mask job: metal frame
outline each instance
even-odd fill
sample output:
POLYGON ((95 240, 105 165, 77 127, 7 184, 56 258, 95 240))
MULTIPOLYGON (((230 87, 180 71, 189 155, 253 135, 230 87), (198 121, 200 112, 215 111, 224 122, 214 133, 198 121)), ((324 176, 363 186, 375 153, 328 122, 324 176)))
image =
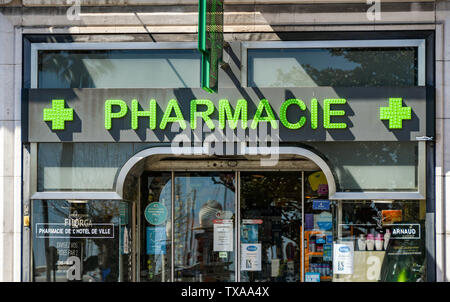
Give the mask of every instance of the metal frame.
POLYGON ((235 192, 235 248, 235 282, 240 282, 240 258, 241 260, 240 253, 241 249, 240 248, 240 223, 241 219, 240 210, 240 171, 236 171, 235 174, 236 189, 235 192))
POLYGON ((139 178, 137 187, 138 193, 138 197, 136 209, 136 218, 134 222, 136 226, 134 239, 135 241, 135 256, 136 262, 135 260, 134 266, 136 269, 135 273, 135 277, 137 282, 140 282, 141 260, 141 252, 140 254, 141 244, 140 239, 142 235, 141 232, 141 221, 140 217, 142 217, 141 210, 141 178, 139 178))
POLYGON ((418 47, 418 86, 425 86, 426 78, 426 58, 425 39, 395 39, 393 40, 331 40, 309 41, 272 41, 242 42, 241 53, 241 85, 244 87, 248 87, 248 70, 247 65, 248 49, 266 49, 289 48, 359 48, 386 47, 418 47))
POLYGON ((302 198, 301 202, 302 206, 302 221, 301 225, 302 227, 301 236, 300 240, 301 240, 300 244, 301 250, 301 262, 302 260, 301 267, 301 281, 304 282, 305 268, 305 247, 306 249, 304 236, 305 228, 305 189, 304 185, 305 181, 304 176, 304 171, 302 171, 302 198))
POLYGON ((171 282, 174 282, 175 276, 175 263, 174 265, 175 260, 175 256, 174 237, 174 229, 175 209, 175 175, 174 171, 171 171, 171 276, 170 278, 171 282))
MULTIPOLYGON (((324 173, 328 182, 330 195, 331 196, 335 195, 336 191, 335 179, 331 170, 327 163, 320 157, 312 151, 299 147, 279 147, 277 148, 273 148, 271 155, 276 153, 282 155, 297 155, 308 158, 316 164, 324 173)), ((151 156, 162 155, 173 155, 173 151, 171 147, 152 147, 144 150, 136 154, 125 163, 118 175, 116 183, 116 191, 117 195, 122 196, 126 177, 133 167, 141 161, 151 156)), ((206 149, 202 147, 188 147, 183 149, 181 153, 188 156, 203 155, 208 154, 206 149)), ((257 148, 246 148, 244 154, 257 154, 257 148)), ((234 170, 231 168, 227 170, 234 170)))
POLYGON ((21 254, 22 258, 21 275, 21 282, 27 282, 31 281, 32 276, 31 275, 32 267, 31 263, 32 259, 31 237, 31 210, 30 187, 31 160, 30 145, 22 144, 22 181, 23 186, 22 191, 22 216, 24 217, 21 224, 22 232, 22 238, 21 247, 22 249, 21 254), (24 223, 25 217, 28 217, 28 226, 24 223))
POLYGON ((197 42, 133 42, 131 48, 129 42, 98 43, 93 43, 73 42, 71 43, 32 43, 30 52, 31 54, 30 71, 30 88, 38 88, 38 52, 42 50, 140 50, 149 49, 160 50, 197 49, 197 42))

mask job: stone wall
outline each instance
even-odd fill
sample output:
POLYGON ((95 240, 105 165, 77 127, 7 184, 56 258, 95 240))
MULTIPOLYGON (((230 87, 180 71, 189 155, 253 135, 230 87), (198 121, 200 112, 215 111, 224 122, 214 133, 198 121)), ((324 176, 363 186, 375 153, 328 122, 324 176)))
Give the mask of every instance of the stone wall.
POLYGON ((450 98, 450 1, 437 1, 436 4, 436 257, 437 281, 450 281, 450 150, 450 106, 449 102, 450 98))

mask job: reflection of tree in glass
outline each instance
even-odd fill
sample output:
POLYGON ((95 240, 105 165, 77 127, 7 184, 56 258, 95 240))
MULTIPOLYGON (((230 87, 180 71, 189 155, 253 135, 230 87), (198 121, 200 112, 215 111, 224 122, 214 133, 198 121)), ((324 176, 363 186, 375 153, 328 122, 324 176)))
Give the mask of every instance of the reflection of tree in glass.
MULTIPOLYGON (((298 203, 298 197, 300 197, 301 191, 301 177, 293 177, 293 175, 281 176, 283 175, 277 176, 274 175, 269 177, 252 177, 250 181, 243 181, 241 186, 242 196, 252 196, 251 204, 249 204, 249 200, 241 199, 241 207, 247 210, 255 208, 267 208, 271 206, 281 207, 281 220, 286 229, 290 228, 289 224, 295 224, 299 221, 301 213, 301 203, 298 203)), ((293 239, 297 239, 296 234, 293 234, 293 239)))
MULTIPOLYGON (((102 274, 102 281, 117 281, 118 277, 118 238, 117 240, 118 233, 115 226, 114 240, 110 238, 100 239, 95 238, 91 239, 98 248, 98 255, 93 255, 86 259, 86 264, 91 263, 99 268, 102 274)), ((87 216, 91 219, 94 224, 101 223, 114 223, 114 219, 119 218, 119 202, 111 201, 107 201, 103 202, 90 202, 86 210, 87 216)), ((90 268, 87 264, 82 269, 87 272, 90 268)))
MULTIPOLYGON (((57 50, 59 51, 46 51, 40 54, 39 65, 39 73, 53 73, 58 77, 64 79, 64 82, 69 84, 67 88, 77 88, 81 87, 86 88, 96 88, 93 79, 97 75, 103 74, 112 70, 113 66, 110 60, 108 60, 111 55, 110 52, 104 51, 63 51, 57 50)), ((58 89, 62 87, 54 87, 58 89)))
MULTIPOLYGON (((211 179, 212 183, 217 184, 221 184, 225 186, 225 187, 233 192, 235 192, 234 175, 235 174, 229 174, 221 173, 219 177, 219 180, 216 179, 216 177, 211 177, 211 179)), ((227 198, 223 199, 226 200, 226 199, 227 198)), ((225 192, 227 191, 226 189, 225 192)))
MULTIPOLYGON (((340 186, 339 179, 345 180, 345 184, 346 188, 360 189, 361 184, 368 185, 368 183, 364 183, 365 179, 354 179, 352 175, 353 171, 349 171, 348 166, 397 166, 410 166, 414 164, 413 160, 418 156, 412 152, 417 152, 417 149, 411 145, 386 142, 371 143, 373 142, 358 142, 356 147, 351 148, 345 147, 340 143, 333 143, 334 148, 326 149, 312 149, 319 154, 323 153, 324 157, 328 159, 333 171, 339 176, 337 185, 340 186)), ((391 177, 388 177, 391 188, 397 188, 400 179, 391 177)))
POLYGON ((357 66, 351 69, 347 69, 334 67, 318 68, 310 64, 304 64, 299 61, 300 67, 292 66, 291 70, 284 72, 279 68, 277 80, 272 86, 311 86, 307 83, 312 79, 316 86, 411 86, 415 85, 417 74, 417 59, 413 48, 393 48, 389 49, 367 48, 351 49, 345 48, 327 49, 331 56, 340 57, 344 58, 349 62, 353 62, 352 67, 356 62, 357 66))

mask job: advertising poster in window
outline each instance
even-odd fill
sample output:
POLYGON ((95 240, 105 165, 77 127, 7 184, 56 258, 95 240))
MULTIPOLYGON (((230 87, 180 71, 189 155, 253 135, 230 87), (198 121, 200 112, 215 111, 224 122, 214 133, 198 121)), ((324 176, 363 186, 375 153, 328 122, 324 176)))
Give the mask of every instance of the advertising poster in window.
POLYGON ((164 227, 148 227, 146 228, 147 238, 147 254, 150 255, 162 255, 166 253, 166 228, 164 227))
POLYGON ((260 243, 248 244, 245 243, 241 244, 241 270, 244 271, 261 271, 261 245, 260 243))
POLYGON ((353 242, 347 242, 334 245, 333 266, 333 271, 337 274, 349 275, 353 274, 354 247, 353 242))
POLYGON ((305 282, 320 282, 320 273, 312 272, 306 272, 305 275, 305 282))
POLYGON ((241 226, 241 230, 240 239, 242 243, 256 243, 258 240, 258 225, 256 224, 245 224, 241 226))
POLYGON ((213 248, 215 252, 222 252, 233 251, 233 220, 229 219, 217 219, 213 221, 214 223, 214 243, 213 248))

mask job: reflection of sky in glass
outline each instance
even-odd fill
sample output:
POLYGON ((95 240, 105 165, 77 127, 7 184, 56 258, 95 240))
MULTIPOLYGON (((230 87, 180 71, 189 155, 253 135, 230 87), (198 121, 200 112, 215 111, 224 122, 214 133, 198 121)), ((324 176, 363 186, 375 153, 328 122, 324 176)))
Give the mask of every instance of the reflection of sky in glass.
MULTIPOLYGON (((161 191, 161 192, 159 200, 155 200, 155 202, 163 202, 163 203, 166 207, 169 210, 171 207, 171 180, 169 180, 164 186, 161 191)), ((170 216, 170 211, 168 212, 169 216, 170 216)))
POLYGON ((361 64, 353 62, 341 55, 334 55, 330 49, 257 49, 259 50, 251 49, 248 52, 250 58, 249 63, 251 63, 251 59, 257 60, 261 59, 276 60, 280 60, 279 62, 288 59, 294 59, 298 64, 303 65, 309 64, 320 70, 327 68, 333 68, 347 70, 353 69, 361 64))
POLYGON ((313 144, 319 153, 323 155, 329 162, 337 177, 337 184, 338 190, 352 190, 356 191, 367 190, 381 190, 388 191, 403 190, 410 191, 417 190, 417 167, 418 161, 417 146, 417 142, 362 142, 352 143, 344 142, 335 142, 331 143, 315 143, 313 144))
POLYGON ((184 177, 176 176, 176 185, 180 185, 180 201, 185 202, 194 198, 194 190, 195 192, 194 210, 197 215, 194 215, 195 221, 195 225, 199 225, 199 212, 202 206, 209 200, 214 200, 221 204, 222 210, 234 212, 234 192, 227 188, 221 184, 215 184, 212 179, 216 181, 220 181, 219 176, 197 177, 184 177))
MULTIPOLYGON (((231 189, 226 187, 223 183, 225 181, 234 183, 234 174, 218 173, 194 173, 186 175, 175 175, 175 213, 174 226, 175 234, 174 243, 176 247, 174 260, 176 269, 186 269, 197 264, 199 253, 207 253, 202 255, 203 261, 207 261, 209 265, 214 265, 209 257, 209 253, 206 246, 200 247, 200 242, 208 242, 212 243, 212 234, 207 231, 212 231, 213 221, 217 212, 215 204, 209 204, 203 211, 202 208, 210 199, 216 201, 221 207, 223 211, 229 211, 234 214, 234 207, 235 193, 231 189), (200 214, 203 216, 200 220, 200 214)), ((220 274, 227 279, 232 277, 235 263, 230 263, 225 272, 220 274)), ((233 258, 233 251, 228 257, 233 258)))

